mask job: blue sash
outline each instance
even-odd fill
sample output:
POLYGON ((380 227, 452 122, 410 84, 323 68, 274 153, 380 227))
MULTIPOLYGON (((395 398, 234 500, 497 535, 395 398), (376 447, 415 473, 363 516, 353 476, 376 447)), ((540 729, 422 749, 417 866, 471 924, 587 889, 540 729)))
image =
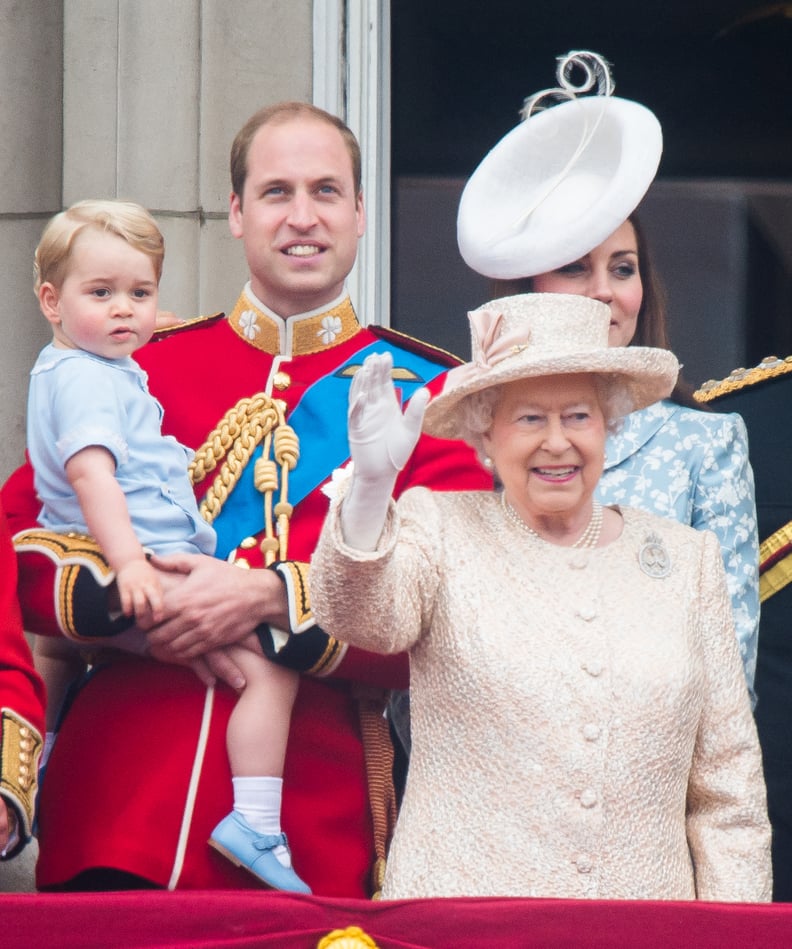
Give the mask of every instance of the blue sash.
MULTIPOLYGON (((335 469, 343 466, 350 459, 346 424, 349 388, 353 374, 348 368, 361 365, 368 354, 391 352, 395 369, 404 368, 414 374, 415 380, 396 380, 402 403, 406 403, 415 391, 446 371, 446 367, 388 341, 379 340, 358 351, 335 370, 319 379, 307 389, 287 419, 300 440, 300 456, 296 468, 289 473, 288 501, 295 506, 328 478, 335 469)), ((214 523, 218 538, 216 557, 226 558, 244 537, 255 535, 264 529, 263 495, 255 488, 253 477, 255 462, 263 453, 259 444, 214 523)))

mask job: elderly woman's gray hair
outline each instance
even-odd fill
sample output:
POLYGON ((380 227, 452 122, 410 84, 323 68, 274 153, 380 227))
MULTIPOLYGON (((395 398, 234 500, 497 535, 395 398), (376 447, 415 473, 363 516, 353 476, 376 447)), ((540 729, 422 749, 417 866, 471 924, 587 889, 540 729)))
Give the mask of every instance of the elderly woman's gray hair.
MULTIPOLYGON (((496 385, 473 393, 465 398, 459 405, 459 437, 472 446, 482 463, 488 457, 484 448, 483 437, 491 428, 496 407, 500 399, 503 385, 496 385)), ((619 428, 622 418, 633 410, 633 401, 628 387, 621 376, 614 374, 596 373, 592 375, 596 387, 598 402, 604 416, 608 432, 613 433, 619 428)))

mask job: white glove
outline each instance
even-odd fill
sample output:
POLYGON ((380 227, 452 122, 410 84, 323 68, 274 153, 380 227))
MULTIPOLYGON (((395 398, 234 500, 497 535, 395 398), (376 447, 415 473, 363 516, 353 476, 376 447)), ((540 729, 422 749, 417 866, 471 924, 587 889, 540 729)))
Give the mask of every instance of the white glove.
POLYGON ((392 381, 392 358, 389 353, 369 355, 354 377, 350 389, 348 419, 348 434, 353 467, 352 483, 342 505, 341 526, 346 543, 359 550, 374 550, 383 528, 391 495, 399 472, 404 468, 419 438, 424 413, 429 400, 429 392, 421 388, 412 397, 403 414, 392 381))

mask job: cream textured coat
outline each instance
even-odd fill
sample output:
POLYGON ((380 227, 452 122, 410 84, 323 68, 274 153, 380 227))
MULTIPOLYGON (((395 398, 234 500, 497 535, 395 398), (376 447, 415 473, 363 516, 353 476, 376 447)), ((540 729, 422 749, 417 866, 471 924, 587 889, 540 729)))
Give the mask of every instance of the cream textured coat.
POLYGON ((431 492, 420 488, 408 491, 392 509, 377 552, 363 553, 343 545, 337 504, 331 512, 312 563, 312 593, 318 621, 332 635, 376 652, 411 651, 412 753, 406 791, 389 858, 384 897, 492 896, 767 901, 771 894, 770 843, 760 752, 736 643, 720 553, 714 535, 626 508, 622 537, 605 547, 580 551, 546 544, 507 519, 496 494, 431 492), (653 534, 660 544, 641 552, 653 534))

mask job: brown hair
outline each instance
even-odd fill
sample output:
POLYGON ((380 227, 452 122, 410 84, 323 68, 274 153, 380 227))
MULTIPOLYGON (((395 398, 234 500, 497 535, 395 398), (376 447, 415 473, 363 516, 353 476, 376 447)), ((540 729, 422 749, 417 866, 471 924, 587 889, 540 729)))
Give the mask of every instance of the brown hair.
MULTIPOLYGON (((627 218, 633 227, 636 239, 639 273, 643 289, 642 303, 638 314, 635 334, 629 345, 654 347, 671 350, 667 324, 666 294, 654 264, 644 230, 635 212, 627 218)), ((694 387, 680 376, 668 398, 680 405, 708 411, 709 407, 693 398, 694 387)), ((512 280, 494 280, 492 286, 493 298, 534 291, 531 277, 512 280)))
MULTIPOLYGON (((633 227, 636 237, 639 271, 643 288, 642 304, 639 310, 635 334, 630 345, 654 347, 671 350, 667 321, 667 310, 666 293, 653 262, 644 230, 635 212, 628 219, 633 227)), ((678 404, 707 411, 709 407, 697 401, 694 396, 695 387, 682 377, 681 371, 677 381, 668 398, 678 404)))
POLYGON ((45 227, 34 255, 34 289, 37 294, 42 283, 51 283, 58 289, 65 279, 75 240, 87 228, 91 227, 121 238, 131 246, 151 259, 158 283, 161 276, 165 252, 164 239, 152 215, 143 207, 135 203, 116 200, 99 200, 89 199, 77 203, 52 217, 45 227))
POLYGON ((286 101, 262 108, 249 118, 237 134, 232 145, 230 157, 230 170, 233 193, 239 198, 241 205, 247 173, 247 158, 252 141, 259 129, 268 124, 284 123, 296 118, 311 118, 324 122, 340 132, 350 156, 355 193, 359 195, 362 185, 362 163, 360 147, 355 135, 341 119, 322 109, 308 103, 296 101, 286 101))

